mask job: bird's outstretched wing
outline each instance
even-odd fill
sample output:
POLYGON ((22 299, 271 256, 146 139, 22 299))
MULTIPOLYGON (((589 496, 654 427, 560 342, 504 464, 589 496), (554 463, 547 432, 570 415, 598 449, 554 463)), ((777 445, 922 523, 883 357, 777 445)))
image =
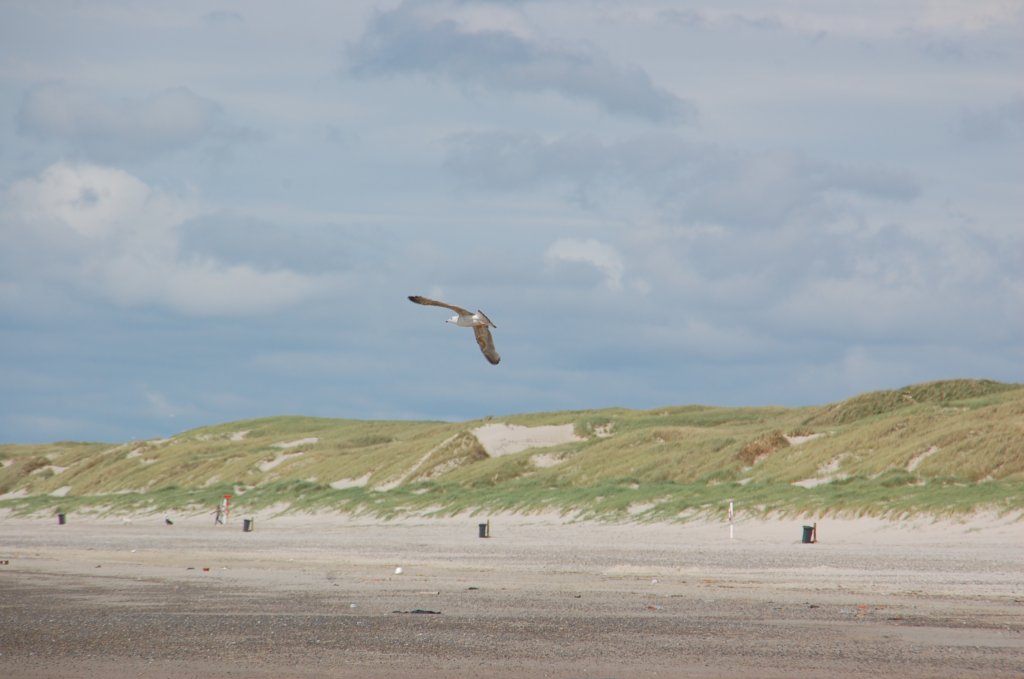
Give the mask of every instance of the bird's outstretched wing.
POLYGON ((488 325, 491 327, 498 328, 486 315, 482 310, 478 310, 476 315, 484 320, 487 326, 488 325))
POLYGON ((409 296, 408 299, 415 303, 423 305, 437 306, 447 308, 455 312, 460 315, 473 315, 468 310, 451 304, 434 300, 416 295, 418 296, 409 296))
POLYGON ((497 365, 500 361, 500 357, 495 349, 492 336, 487 326, 483 325, 478 325, 473 327, 475 338, 482 352, 488 361, 493 365, 497 365))

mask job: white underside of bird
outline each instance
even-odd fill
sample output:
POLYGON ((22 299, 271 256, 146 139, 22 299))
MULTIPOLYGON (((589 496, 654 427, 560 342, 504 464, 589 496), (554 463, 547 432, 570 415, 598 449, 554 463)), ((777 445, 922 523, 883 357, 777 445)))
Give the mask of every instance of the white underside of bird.
POLYGON ((409 296, 409 300, 417 304, 443 307, 454 311, 456 315, 446 319, 446 323, 451 323, 461 327, 472 327, 477 343, 485 357, 491 364, 496 365, 500 362, 500 355, 496 352, 489 327, 497 327, 482 311, 478 310, 474 313, 464 308, 454 305, 420 296, 409 296))

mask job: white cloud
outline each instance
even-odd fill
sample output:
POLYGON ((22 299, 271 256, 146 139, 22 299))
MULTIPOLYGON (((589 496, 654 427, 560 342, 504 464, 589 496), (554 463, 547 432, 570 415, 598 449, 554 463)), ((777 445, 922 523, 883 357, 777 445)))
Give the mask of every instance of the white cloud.
POLYGON ((926 30, 976 32, 984 31, 1020 19, 1024 10, 1020 2, 1001 0, 974 0, 970 3, 946 2, 939 0, 919 0, 920 14, 910 20, 918 27, 926 30))
POLYGON ((550 246, 545 253, 545 259, 552 263, 565 262, 572 262, 583 263, 593 267, 600 271, 605 276, 605 284, 609 289, 618 291, 622 289, 624 266, 621 256, 613 247, 604 243, 590 239, 584 240, 565 238, 558 240, 550 246))
POLYGON ((378 13, 363 36, 349 49, 350 69, 355 75, 370 76, 401 74, 440 74, 459 84, 513 92, 554 92, 566 97, 589 101, 615 115, 639 118, 658 123, 688 122, 695 117, 695 105, 653 82, 647 72, 638 66, 616 63, 591 45, 569 45, 535 35, 518 12, 496 4, 474 5, 467 3, 428 3, 404 2, 395 9, 378 13))
POLYGON ((438 2, 432 6, 428 5, 421 5, 414 10, 435 22, 450 21, 457 25, 461 31, 472 33, 495 32, 512 34, 524 40, 537 40, 539 36, 521 9, 513 3, 473 2, 438 2))
POLYGON ((66 266, 20 271, 27 278, 47 277, 68 282, 120 304, 131 306, 161 305, 186 314, 254 314, 292 305, 340 282, 329 276, 311 277, 283 268, 264 270, 245 263, 226 264, 216 258, 180 255, 180 224, 201 211, 195 198, 174 196, 151 187, 123 170, 95 165, 60 162, 49 167, 38 176, 15 183, 7 190, 2 227, 29 261, 61 259, 66 266))
POLYGON ((7 192, 13 207, 21 217, 35 223, 43 222, 69 228, 84 237, 100 239, 122 236, 144 230, 152 234, 161 233, 195 214, 194 201, 174 197, 153 189, 131 174, 116 168, 80 163, 58 162, 45 169, 39 176, 15 183, 7 192))
POLYGON ((165 89, 147 97, 108 99, 91 90, 72 87, 62 82, 54 82, 34 87, 26 92, 18 113, 18 125, 20 133, 39 139, 63 142, 94 159, 104 161, 148 158, 179 149, 192 146, 209 139, 228 140, 249 137, 252 132, 223 123, 220 106, 184 87, 165 89))
POLYGON ((326 283, 326 279, 315 279, 290 270, 259 271, 247 265, 228 266, 210 259, 180 261, 167 259, 149 260, 137 253, 128 253, 122 257, 106 262, 100 274, 103 287, 112 298, 125 305, 138 306, 155 303, 193 315, 250 315, 286 307, 318 293, 326 283))
POLYGON ((574 197, 589 207, 620 202, 624 191, 639 197, 671 223, 718 224, 766 229, 777 227, 796 216, 814 213, 856 200, 909 201, 919 193, 916 181, 904 173, 876 167, 863 167, 809 158, 799 153, 779 151, 750 152, 709 144, 694 144, 675 134, 647 134, 607 143, 590 136, 574 135, 548 140, 535 133, 481 132, 450 136, 446 166, 456 177, 472 186, 498 190, 532 190, 547 188, 553 181, 575 186, 574 197))
POLYGON ((776 2, 767 7, 761 2, 741 2, 717 3, 697 9, 679 9, 675 3, 654 3, 648 8, 630 8, 613 12, 618 16, 628 15, 647 21, 680 23, 693 26, 735 25, 739 23, 770 29, 779 28, 811 34, 829 34, 867 39, 905 35, 908 31, 938 34, 978 33, 1018 20, 1024 10, 1019 2, 1004 0, 975 0, 971 2, 950 2, 943 0, 904 0, 898 3, 881 3, 882 11, 877 11, 865 3, 830 3, 776 2))

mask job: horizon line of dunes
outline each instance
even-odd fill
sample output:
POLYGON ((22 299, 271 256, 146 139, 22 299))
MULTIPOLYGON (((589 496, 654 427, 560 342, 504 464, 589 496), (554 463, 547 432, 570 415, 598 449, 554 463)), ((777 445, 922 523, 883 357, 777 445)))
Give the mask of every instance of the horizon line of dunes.
POLYGON ((621 408, 519 414, 464 422, 356 420, 286 416, 223 423, 186 431, 167 439, 111 443, 59 442, 35 445, 0 444, 0 508, 27 515, 64 510, 116 514, 209 511, 225 493, 233 495, 233 505, 246 510, 326 510, 389 516, 412 513, 449 515, 465 511, 558 511, 573 517, 640 520, 678 520, 721 511, 730 498, 754 513, 904 516, 1020 511, 1024 497, 1024 385, 960 378, 867 393, 832 404, 796 408, 760 407, 667 406, 644 411, 621 408), (569 435, 500 451, 487 448, 478 436, 483 427, 497 423, 539 431, 559 427, 569 435))

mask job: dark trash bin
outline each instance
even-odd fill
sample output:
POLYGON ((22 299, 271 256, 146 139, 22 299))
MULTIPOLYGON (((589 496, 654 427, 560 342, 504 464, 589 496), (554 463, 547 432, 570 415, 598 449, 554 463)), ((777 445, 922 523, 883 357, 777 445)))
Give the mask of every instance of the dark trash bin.
POLYGON ((58 524, 61 525, 65 525, 66 523, 66 517, 65 513, 59 513, 58 516, 58 524))
POLYGON ((489 523, 482 523, 478 524, 479 534, 479 538, 486 538, 490 537, 489 534, 489 523))
POLYGON ((814 533, 815 529, 814 526, 809 526, 805 525, 803 528, 802 543, 809 544, 814 542, 814 533))
POLYGON ((251 532, 254 528, 254 519, 243 519, 243 532, 251 532))

